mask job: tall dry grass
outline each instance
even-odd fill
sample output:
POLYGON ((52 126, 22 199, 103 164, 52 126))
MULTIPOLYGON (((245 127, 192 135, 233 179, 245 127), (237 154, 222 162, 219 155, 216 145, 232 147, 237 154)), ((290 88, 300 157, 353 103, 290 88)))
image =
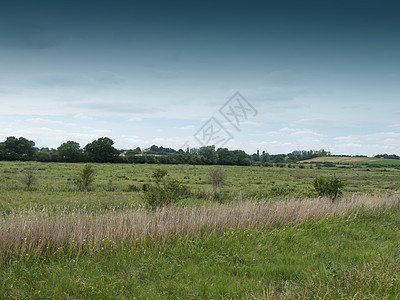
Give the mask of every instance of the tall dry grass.
POLYGON ((97 249, 109 245, 115 245, 124 241, 129 242, 141 242, 151 240, 163 242, 172 235, 192 236, 201 233, 221 232, 232 229, 251 228, 258 226, 282 226, 289 223, 300 223, 306 220, 320 218, 326 216, 343 215, 356 208, 363 207, 370 209, 375 209, 385 207, 389 208, 399 203, 399 195, 382 195, 378 196, 357 196, 332 202, 326 199, 293 200, 289 202, 257 203, 253 201, 247 201, 229 205, 222 205, 214 207, 192 207, 180 208, 172 207, 153 212, 149 212, 142 210, 122 212, 111 212, 104 215, 96 215, 80 212, 53 215, 45 212, 34 211, 3 217, 0 221, 0 256, 30 251, 38 251, 42 253, 54 251, 59 248, 80 250, 88 248, 97 249))

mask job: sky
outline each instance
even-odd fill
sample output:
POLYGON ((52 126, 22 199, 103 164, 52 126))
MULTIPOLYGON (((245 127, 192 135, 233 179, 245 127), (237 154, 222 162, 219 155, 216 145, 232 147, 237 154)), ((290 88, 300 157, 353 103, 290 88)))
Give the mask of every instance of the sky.
POLYGON ((119 1, 14 1, 3 3, 0 12, 0 142, 10 136, 23 137, 33 140, 37 147, 56 148, 68 140, 76 141, 83 147, 97 138, 106 136, 113 139, 118 149, 146 148, 154 144, 175 149, 213 144, 218 148, 240 149, 252 154, 257 150, 273 153, 287 153, 297 150, 324 149, 333 153, 353 155, 400 154, 400 17, 400 3, 396 1, 343 0, 327 1, 119 1))

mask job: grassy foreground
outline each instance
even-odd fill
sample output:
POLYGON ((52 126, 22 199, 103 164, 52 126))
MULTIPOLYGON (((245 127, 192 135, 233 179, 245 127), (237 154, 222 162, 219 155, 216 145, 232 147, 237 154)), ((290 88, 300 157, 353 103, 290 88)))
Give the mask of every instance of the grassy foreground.
POLYGON ((0 162, 0 299, 264 299, 400 299, 400 222, 399 189, 400 169, 365 166, 300 165, 265 167, 220 167, 227 175, 226 184, 221 188, 222 202, 210 197, 212 190, 208 176, 214 166, 173 165, 169 166, 95 164, 95 181, 89 192, 78 192, 73 180, 83 164, 0 162), (151 182, 152 171, 160 167, 168 169, 170 178, 182 180, 190 190, 190 196, 173 207, 155 212, 145 211, 143 203, 143 186, 151 182), (312 187, 313 178, 320 176, 338 176, 345 183, 344 198, 334 202, 324 199, 316 199, 312 187), (27 167, 34 171, 36 182, 28 189, 24 187, 23 178, 27 167))
MULTIPOLYGON (((133 236, 117 241, 110 231, 102 237, 103 233, 92 220, 80 229, 87 234, 83 239, 92 237, 91 241, 78 245, 71 240, 78 236, 71 235, 61 240, 65 244, 53 245, 54 237, 40 247, 40 240, 33 240, 26 230, 25 243, 18 244, 19 238, 7 233, 14 231, 20 235, 24 225, 35 224, 39 220, 51 221, 51 217, 38 217, 38 212, 21 220, 20 215, 8 216, 2 220, 0 241, 3 255, 10 243, 14 243, 15 249, 9 248, 8 254, 2 257, 0 269, 0 296, 5 299, 68 299, 72 298, 159 299, 197 299, 202 298, 225 299, 271 299, 326 298, 331 299, 356 298, 394 299, 400 297, 400 208, 396 197, 342 200, 341 205, 317 200, 311 205, 307 202, 263 204, 247 204, 247 216, 244 209, 235 210, 235 206, 221 205, 219 213, 210 218, 211 211, 204 207, 205 214, 187 223, 187 228, 208 217, 213 220, 196 233, 189 234, 184 230, 171 229, 169 236, 161 238, 174 222, 172 215, 192 208, 176 209, 147 214, 147 222, 156 219, 156 224, 149 225, 154 231, 138 241, 133 236), (228 227, 221 226, 215 220, 225 210, 231 221, 228 227), (260 221, 247 224, 243 219, 260 221), (101 231, 100 235, 90 233, 101 231), (252 205, 257 209, 251 210, 252 205)), ((57 237, 60 233, 62 228, 55 228, 52 232, 57 237)), ((74 215, 66 215, 73 224, 74 215)), ((198 207, 197 216, 204 212, 198 207)), ((115 224, 116 220, 111 218, 111 224, 115 224)))

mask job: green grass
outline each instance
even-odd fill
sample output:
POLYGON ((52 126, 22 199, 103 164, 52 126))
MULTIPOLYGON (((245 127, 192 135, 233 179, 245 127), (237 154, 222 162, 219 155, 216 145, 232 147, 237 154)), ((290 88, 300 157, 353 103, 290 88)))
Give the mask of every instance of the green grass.
POLYGON ((369 157, 317 157, 319 158, 309 159, 302 162, 322 163, 327 162, 332 162, 336 164, 348 165, 350 166, 355 165, 374 166, 378 167, 385 166, 400 167, 400 159, 389 159, 369 157))
POLYGON ((28 260, 23 256, 17 257, 0 267, 0 295, 8 299, 39 298, 60 299, 79 298, 184 299, 261 298, 271 292, 286 298, 311 298, 327 294, 328 299, 357 298, 395 299, 400 296, 399 262, 400 222, 400 210, 398 206, 390 210, 362 211, 356 216, 335 217, 286 226, 282 228, 261 228, 186 238, 175 236, 162 243, 149 242, 139 245, 126 244, 94 254, 88 253, 72 256, 68 253, 59 252, 46 259, 40 258, 28 260))
MULTIPOLYGON (((261 227, 186 236, 174 234, 164 242, 146 241, 142 243, 123 242, 101 250, 88 247, 80 251, 62 249, 41 255, 34 251, 16 252, 0 263, 0 299, 134 299, 258 299, 271 298, 296 299, 300 298, 357 299, 400 299, 400 207, 396 206, 390 209, 355 210, 345 215, 306 221, 301 224, 277 224, 273 227, 261 227)), ((106 215, 111 212, 125 212, 143 207, 142 191, 129 192, 129 185, 133 184, 141 189, 143 184, 151 182, 152 171, 159 167, 168 169, 170 178, 182 180, 192 190, 192 196, 182 202, 180 206, 214 206, 216 202, 205 196, 213 190, 207 176, 214 166, 164 165, 95 164, 96 176, 91 192, 77 192, 73 180, 84 164, 21 162, 0 162, 0 210, 2 220, 27 211, 47 211, 52 216, 80 212, 95 215, 106 215), (27 167, 33 168, 38 182, 27 192, 20 180, 27 167)), ((358 164, 330 167, 305 164, 303 168, 257 167, 221 166, 227 176, 226 185, 221 188, 226 203, 248 199, 259 201, 273 202, 298 198, 314 197, 313 178, 320 176, 336 176, 345 182, 344 196, 361 193, 399 193, 400 170, 394 165, 383 168, 358 164)))
MULTIPOLYGON (((108 209, 126 209, 130 207, 134 209, 143 205, 142 192, 128 192, 129 186, 134 184, 140 191, 144 183, 150 183, 152 171, 160 167, 169 170, 168 177, 182 180, 193 191, 193 197, 186 199, 184 205, 202 205, 206 194, 212 190, 209 178, 209 171, 216 167, 212 166, 125 164, 95 164, 96 175, 91 193, 77 192, 73 181, 83 164, 23 162, 0 162, 0 209, 7 212, 16 209, 27 209, 31 207, 54 209, 68 207, 72 210, 86 208, 94 211, 108 209), (38 182, 33 186, 31 191, 26 192, 20 179, 27 167, 33 168, 38 182)), ((299 197, 316 197, 313 188, 313 179, 321 175, 326 176, 336 176, 345 182, 344 196, 356 193, 395 192, 400 190, 400 169, 367 168, 365 167, 355 168, 325 167, 319 169, 308 165, 304 168, 296 168, 225 166, 221 167, 227 175, 226 185, 222 187, 223 199, 229 201, 235 198, 239 193, 244 197, 253 197, 261 199, 277 199, 299 197)))

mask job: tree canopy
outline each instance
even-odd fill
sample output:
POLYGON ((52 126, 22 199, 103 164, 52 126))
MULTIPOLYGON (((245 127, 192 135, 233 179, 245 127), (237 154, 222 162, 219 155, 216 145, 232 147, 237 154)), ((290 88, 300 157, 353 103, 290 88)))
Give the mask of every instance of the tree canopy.
POLYGON ((60 160, 64 162, 81 162, 83 159, 83 151, 80 147, 79 143, 72 141, 67 141, 61 145, 57 148, 57 152, 60 160))
POLYGON ((119 154, 119 151, 115 148, 113 147, 114 141, 107 137, 102 137, 88 144, 84 147, 84 151, 88 156, 90 160, 91 161, 100 163, 109 162, 115 162, 119 154))
POLYGON ((35 144, 34 142, 23 137, 17 138, 11 136, 6 139, 5 142, 0 143, 0 159, 5 160, 9 160, 16 161, 14 160, 26 161, 31 160, 34 158, 36 150, 34 149, 35 144))

